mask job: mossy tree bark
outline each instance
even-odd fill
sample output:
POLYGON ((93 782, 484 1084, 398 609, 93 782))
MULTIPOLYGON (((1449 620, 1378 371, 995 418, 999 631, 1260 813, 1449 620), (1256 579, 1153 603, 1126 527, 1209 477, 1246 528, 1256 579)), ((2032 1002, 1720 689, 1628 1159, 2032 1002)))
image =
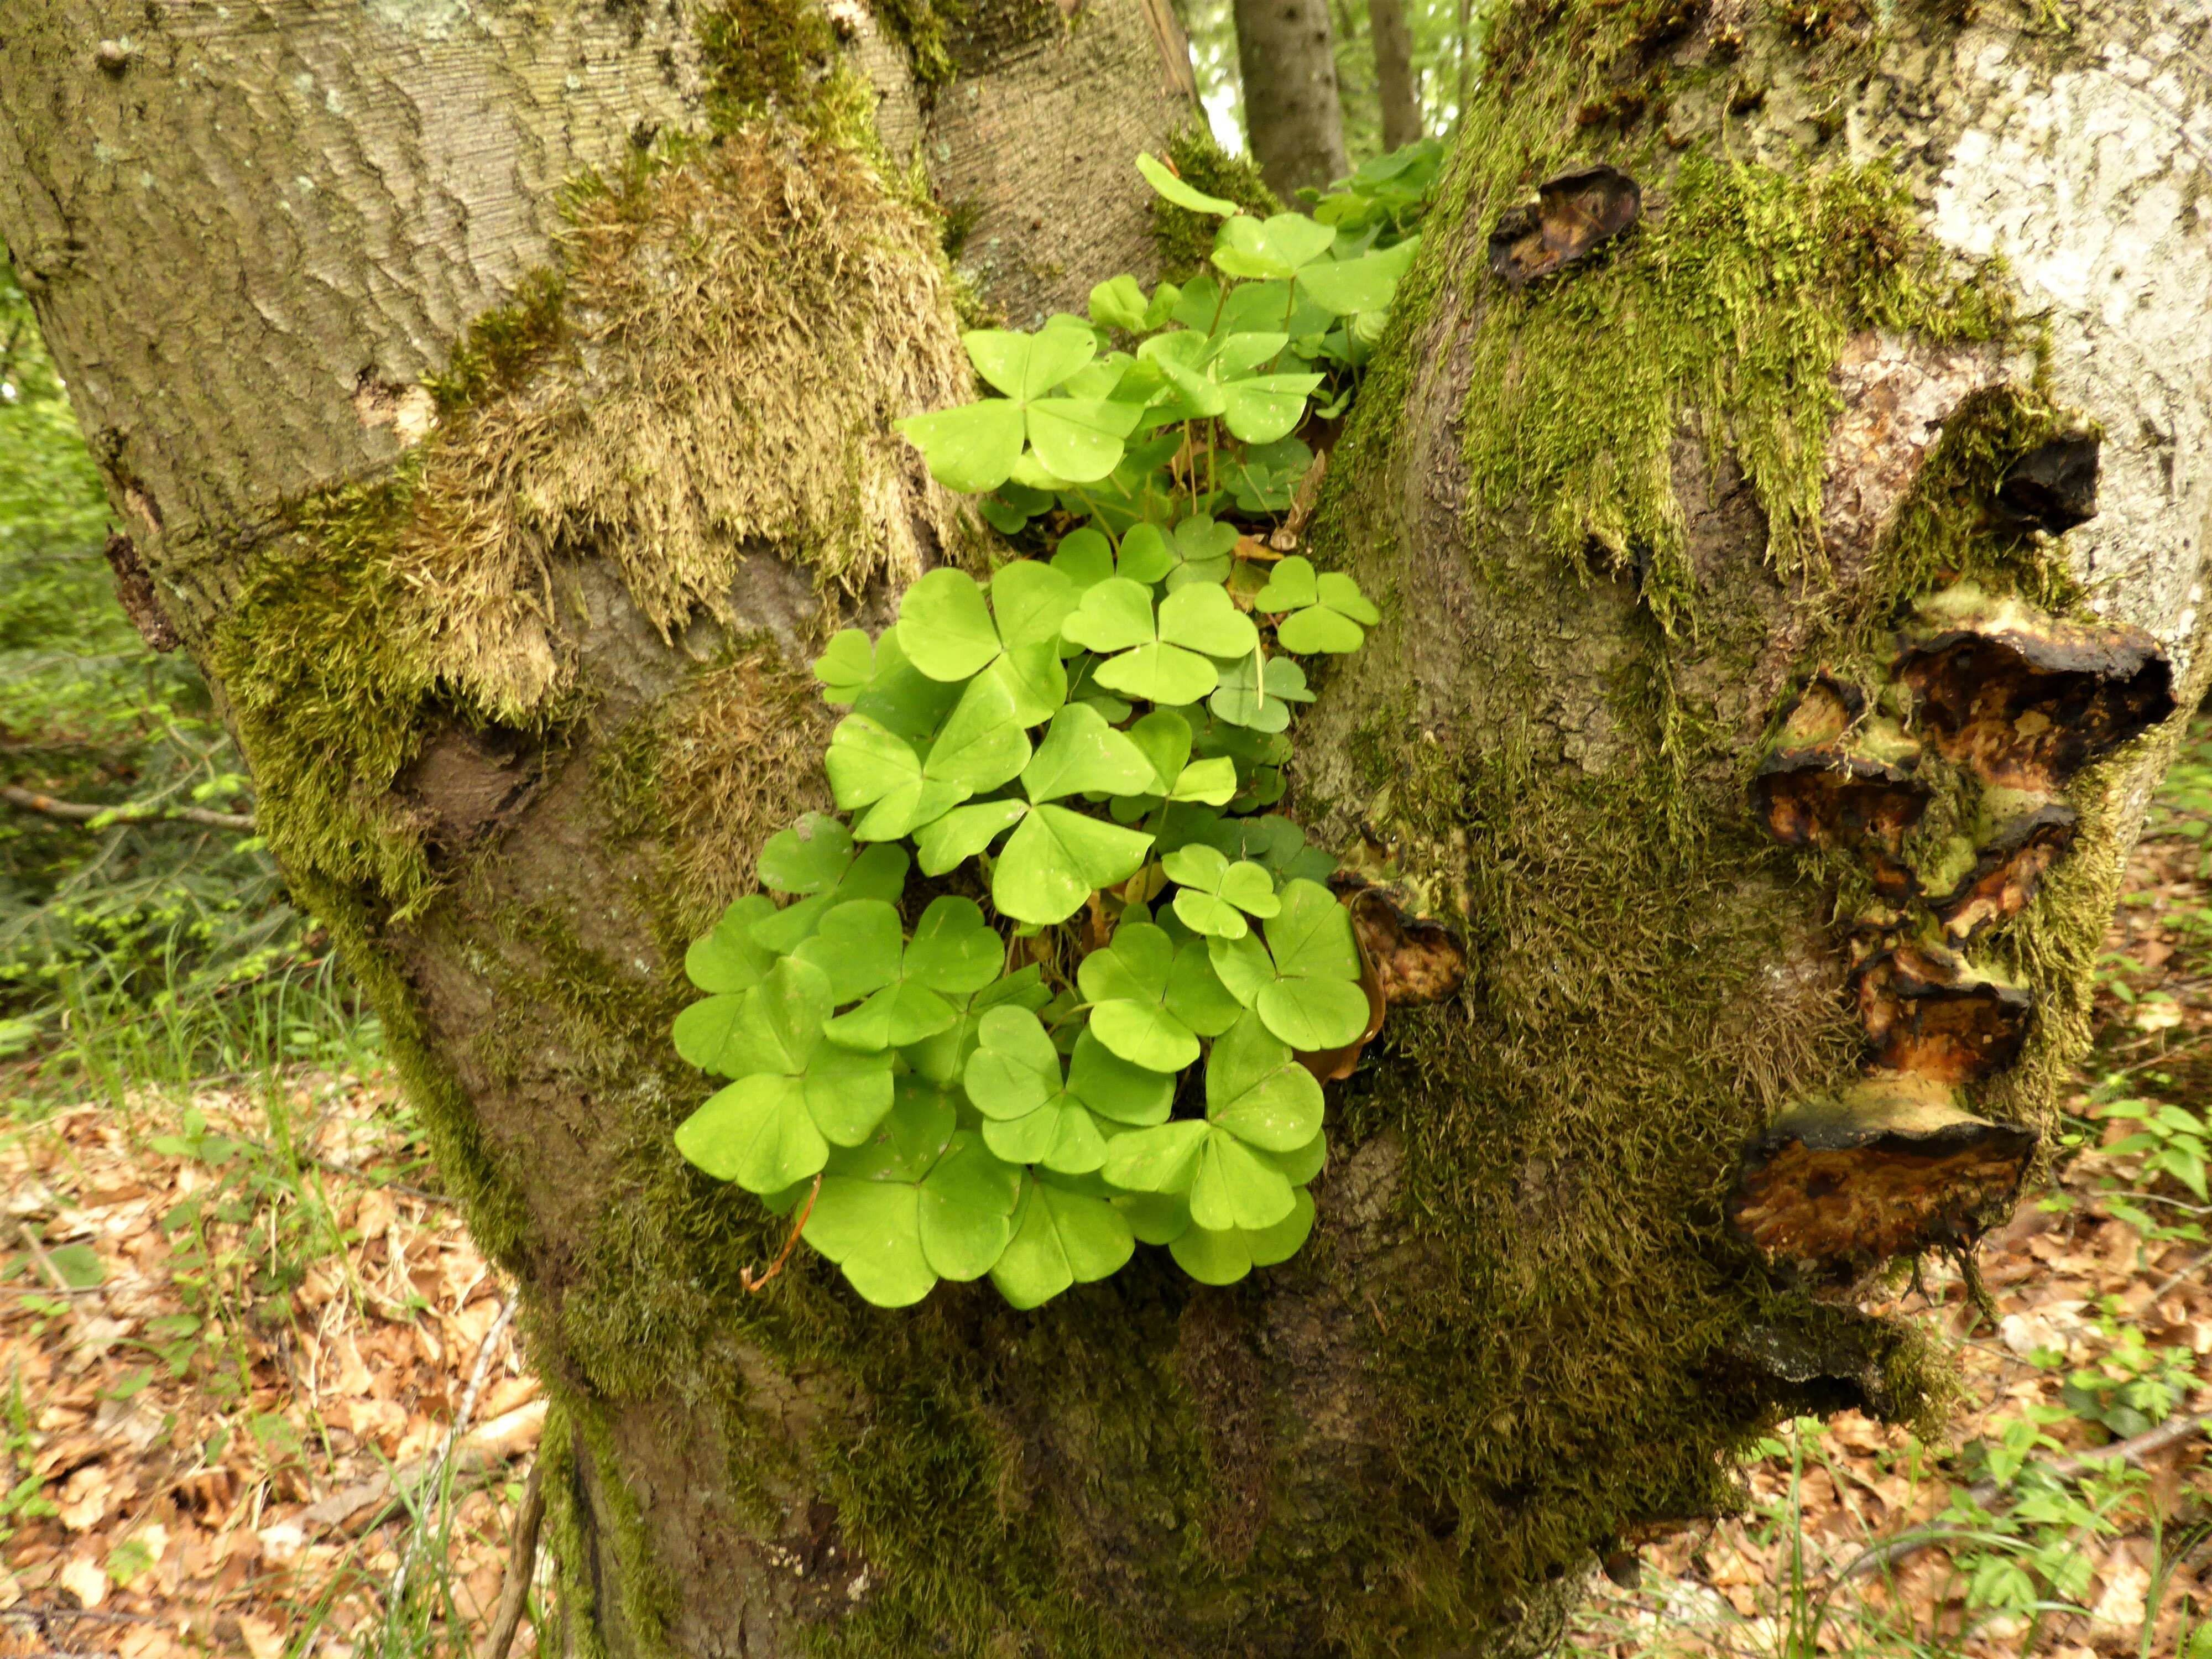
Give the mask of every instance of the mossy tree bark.
POLYGON ((875 622, 924 563, 988 551, 884 424, 966 392, 945 258, 902 159, 918 141, 988 294, 1021 317, 1146 257, 1118 155, 1188 113, 1165 7, 896 11, 266 4, 219 17, 70 0, 0 23, 0 232, 25 273, 167 615, 228 698, 273 845, 371 989, 471 1225, 525 1287, 532 1350, 561 1407, 546 1452, 573 1644, 612 1654, 1510 1653, 1542 1644, 1594 1558, 1732 1501, 1728 1460, 1778 1414, 1852 1404, 1924 1416, 1942 1392, 1941 1359, 1856 1300, 1893 1251, 1966 1248, 2014 1191, 2084 1030, 2089 974, 2125 847, 2202 668, 2197 587, 2209 520, 2205 27, 2125 0, 2081 8, 2064 35, 2009 15, 1909 14, 1888 40, 1839 12, 1645 4, 1509 9, 1389 344, 1334 455, 1311 544, 1388 600, 1385 623, 1307 717, 1293 805, 1312 828, 1461 934, 1473 969, 1455 1001, 1400 1013, 1334 1099, 1316 1242, 1290 1265, 1217 1292, 1152 1259, 1027 1316, 952 1285, 903 1314, 867 1310, 805 1257, 763 1297, 739 1288, 781 1227, 681 1164, 667 1135, 704 1091, 668 1048, 684 942, 746 883, 758 837, 822 792, 805 646, 838 620, 875 622), (1030 185, 1083 119, 1082 162, 1030 185), (2099 514, 2073 528, 2091 447, 2099 514))

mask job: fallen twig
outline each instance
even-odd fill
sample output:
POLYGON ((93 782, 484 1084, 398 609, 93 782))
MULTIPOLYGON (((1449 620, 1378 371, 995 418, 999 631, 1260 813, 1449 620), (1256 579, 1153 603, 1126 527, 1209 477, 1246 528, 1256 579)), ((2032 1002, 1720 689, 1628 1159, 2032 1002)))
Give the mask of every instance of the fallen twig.
POLYGON ((67 802, 13 785, 0 786, 0 801, 59 820, 76 823, 112 824, 170 821, 236 832, 252 833, 256 826, 251 815, 225 812, 194 806, 156 806, 136 804, 106 806, 67 802))
MULTIPOLYGON (((384 1517, 402 1495, 417 1492, 437 1467, 435 1456, 426 1456, 384 1472, 338 1492, 307 1508, 301 1518, 304 1525, 321 1530, 341 1527, 357 1534, 384 1517)), ((462 1440, 454 1449, 448 1465, 456 1479, 467 1478, 503 1465, 535 1446, 542 1431, 549 1402, 540 1397, 488 1422, 462 1440)))
POLYGON ((544 1512, 544 1500, 542 1487, 543 1458, 532 1462, 515 1525, 513 1546, 501 1597, 490 1630, 478 1651, 477 1659, 505 1659, 519 1627, 535 1572, 539 1533, 544 1512))

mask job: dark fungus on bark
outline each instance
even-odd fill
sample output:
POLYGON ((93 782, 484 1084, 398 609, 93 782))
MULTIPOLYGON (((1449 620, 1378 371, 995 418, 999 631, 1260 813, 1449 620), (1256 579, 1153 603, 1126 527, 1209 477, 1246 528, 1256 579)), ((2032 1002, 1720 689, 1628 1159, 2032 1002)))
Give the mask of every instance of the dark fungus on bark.
POLYGON ((169 653, 180 643, 180 636, 162 610, 149 573, 130 536, 116 531, 107 536, 104 553, 112 570, 118 599, 128 617, 149 647, 157 653, 169 653))
POLYGON ((2026 805, 2000 823, 1982 843, 1975 865, 1949 893, 1931 902, 1948 937, 1955 942, 1967 939, 1995 923, 2020 914, 2032 899, 2045 873, 2071 846, 2078 817, 2072 808, 2059 801, 2040 800, 2026 805))
POLYGON ((1922 611, 1919 625, 1897 659, 1897 677, 1918 699, 1918 714, 1946 759, 1970 767, 1988 783, 2037 793, 2052 793, 2078 770, 2172 714, 2171 666, 2157 643, 2139 629, 2069 623, 2050 617, 2010 599, 1990 600, 1963 583, 1922 611))
POLYGON ((1947 1086, 1984 1077, 2013 1063, 2025 1040, 2033 1001, 2027 989, 1976 969, 1957 953, 1942 946, 1904 943, 1871 957, 1855 973, 1855 990, 1873 1064, 1947 1086))
POLYGON ((1634 224, 1641 215, 1641 188, 1632 177, 1602 164, 1559 174, 1539 185, 1536 203, 1505 210, 1490 237, 1487 252, 1492 271, 1516 289, 1583 258, 1634 224))
POLYGON ((2100 435, 2093 430, 2061 434, 2036 446, 2013 464, 2002 478, 1996 495, 1998 517, 2019 527, 2059 534, 2097 515, 2100 435))
POLYGON ((1770 1255, 1848 1275, 1893 1257, 1937 1248, 1964 1249, 2013 1204, 2039 1137, 2028 1127, 1990 1123, 1957 1107, 1948 1090, 1924 1078, 1877 1073, 1836 1097, 1806 1103, 1780 1119, 1748 1151, 1728 1213, 1734 1231, 1770 1255))

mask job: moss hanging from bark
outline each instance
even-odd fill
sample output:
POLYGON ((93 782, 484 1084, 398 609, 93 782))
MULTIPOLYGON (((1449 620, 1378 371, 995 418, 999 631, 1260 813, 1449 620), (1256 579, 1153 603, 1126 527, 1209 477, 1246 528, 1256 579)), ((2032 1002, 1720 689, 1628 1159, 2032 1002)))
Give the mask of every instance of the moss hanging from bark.
POLYGON ((574 190, 561 273, 532 279, 514 304, 480 321, 433 388, 445 418, 388 479, 299 503, 288 535, 259 556, 214 649, 253 759, 269 836, 288 867, 366 887, 404 916, 435 886, 422 830, 395 789, 438 720, 504 724, 538 736, 574 717, 575 594, 563 592, 563 562, 604 557, 664 639, 698 612, 735 624, 732 583, 748 561, 787 560, 811 580, 785 601, 795 613, 910 579, 927 559, 963 552, 976 532, 887 424, 895 416, 957 400, 970 382, 932 222, 893 198, 869 159, 854 150, 770 125, 608 184, 574 190))

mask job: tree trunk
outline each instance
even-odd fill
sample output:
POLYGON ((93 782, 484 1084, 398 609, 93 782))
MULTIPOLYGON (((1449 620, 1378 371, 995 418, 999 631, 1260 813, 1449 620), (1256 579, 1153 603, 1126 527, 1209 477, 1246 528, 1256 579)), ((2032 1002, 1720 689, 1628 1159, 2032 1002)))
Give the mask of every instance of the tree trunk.
POLYGON ((1376 82, 1381 111, 1382 147, 1387 151, 1395 150, 1425 136, 1419 88, 1413 62, 1411 35, 1402 0, 1369 0, 1368 10, 1376 69, 1376 82))
POLYGON ((1301 187, 1322 188, 1349 172, 1336 75, 1334 31, 1327 0, 1237 0, 1234 7, 1247 129, 1254 156, 1267 185, 1288 203, 1301 187))
POLYGON ((2179 718, 2199 690, 2212 250, 2191 192, 2212 84, 2169 15, 2110 0, 2062 38, 1996 15, 1911 14, 1887 42, 1845 15, 1534 4, 1507 15, 1389 340, 1330 465, 1313 544, 1385 599, 1385 622, 1306 717, 1295 811, 1464 939, 1473 971, 1455 1001, 1400 1013, 1334 1102, 1315 1243, 1288 1265, 1215 1291, 1151 1259, 1025 1316, 957 1285, 899 1314, 866 1308, 805 1254, 763 1296, 739 1288, 782 1228, 680 1160, 668 1135, 704 1091, 668 1047, 684 943, 747 883, 760 836, 823 796, 807 644, 840 620, 882 621, 902 582, 981 536, 884 426, 966 394, 945 260, 897 162, 919 143, 988 295, 1023 317, 1146 259, 1126 155, 1184 116, 1163 7, 899 14, 906 53, 864 13, 263 3, 216 15, 61 0, 0 24, 0 219, 166 615, 222 689, 289 881, 345 944, 481 1243, 524 1284, 531 1347, 556 1401, 547 1487, 573 1643, 609 1654, 1511 1654, 1546 1641, 1595 1557, 1735 1501, 1728 1460, 1780 1415, 1851 1406, 1924 1414, 1942 1356, 1856 1301, 1893 1254, 1965 1248, 2014 1195, 2086 1030, 2089 978, 2124 856, 2179 718))

